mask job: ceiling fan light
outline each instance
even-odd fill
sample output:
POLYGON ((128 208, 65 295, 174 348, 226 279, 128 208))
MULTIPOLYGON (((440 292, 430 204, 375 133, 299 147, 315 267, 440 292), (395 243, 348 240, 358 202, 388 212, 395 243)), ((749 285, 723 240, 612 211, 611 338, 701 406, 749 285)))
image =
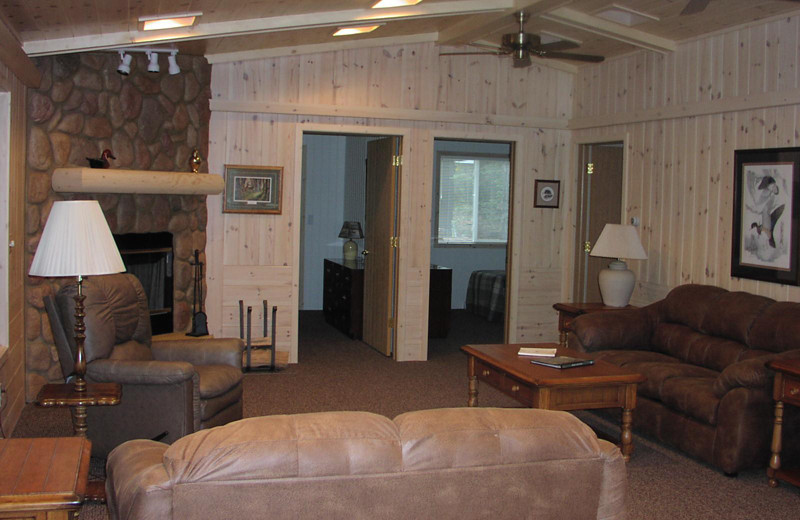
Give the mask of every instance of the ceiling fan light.
POLYGON ((530 55, 526 54, 522 57, 519 57, 516 53, 513 57, 513 65, 512 63, 513 68, 525 68, 531 65, 532 61, 531 60, 530 55))

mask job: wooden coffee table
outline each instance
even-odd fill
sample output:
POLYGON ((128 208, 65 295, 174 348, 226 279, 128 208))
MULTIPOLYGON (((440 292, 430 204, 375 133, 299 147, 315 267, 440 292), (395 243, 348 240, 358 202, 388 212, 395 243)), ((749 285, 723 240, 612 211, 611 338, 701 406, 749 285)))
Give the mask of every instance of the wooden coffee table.
POLYGON ((23 519, 76 520, 84 497, 88 479, 91 445, 87 439, 79 437, 61 438, 22 438, 0 439, 0 518, 23 519))
POLYGON ((468 374, 469 406, 478 406, 478 380, 483 381, 527 406, 553 410, 580 410, 618 407, 622 409, 621 426, 621 449, 624 459, 628 461, 633 450, 631 427, 633 414, 636 403, 637 385, 645 381, 644 376, 599 360, 590 366, 562 369, 558 369, 530 364, 530 358, 516 355, 520 347, 558 347, 557 355, 588 357, 587 355, 555 344, 517 344, 467 345, 460 348, 469 356, 468 374))

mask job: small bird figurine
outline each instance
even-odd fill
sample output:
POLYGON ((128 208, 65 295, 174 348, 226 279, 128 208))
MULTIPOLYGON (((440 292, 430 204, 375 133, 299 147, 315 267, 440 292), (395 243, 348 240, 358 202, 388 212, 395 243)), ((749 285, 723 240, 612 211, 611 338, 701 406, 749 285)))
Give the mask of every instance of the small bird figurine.
POLYGON ((112 153, 110 149, 105 149, 102 153, 100 158, 92 158, 86 157, 87 161, 88 161, 91 168, 109 168, 110 164, 107 158, 116 159, 116 158, 112 153))
POLYGON ((195 148, 192 153, 190 161, 191 169, 193 173, 198 173, 200 165, 201 165, 202 161, 199 151, 195 148))

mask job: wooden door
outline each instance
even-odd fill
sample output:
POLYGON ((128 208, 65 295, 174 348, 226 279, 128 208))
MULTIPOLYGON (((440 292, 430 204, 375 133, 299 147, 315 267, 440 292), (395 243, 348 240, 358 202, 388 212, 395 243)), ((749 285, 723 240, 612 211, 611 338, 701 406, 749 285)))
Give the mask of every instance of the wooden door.
POLYGON ((599 272, 608 266, 609 259, 589 256, 589 251, 594 245, 606 223, 620 223, 622 200, 623 142, 582 145, 580 155, 580 173, 578 187, 578 192, 580 207, 578 218, 576 238, 576 267, 573 299, 577 302, 602 302, 597 280, 599 272))
POLYGON ((395 283, 397 266, 398 207, 401 137, 388 137, 369 142, 367 150, 367 166, 365 228, 365 252, 363 341, 388 357, 394 354, 394 326, 396 319, 396 310, 395 283))

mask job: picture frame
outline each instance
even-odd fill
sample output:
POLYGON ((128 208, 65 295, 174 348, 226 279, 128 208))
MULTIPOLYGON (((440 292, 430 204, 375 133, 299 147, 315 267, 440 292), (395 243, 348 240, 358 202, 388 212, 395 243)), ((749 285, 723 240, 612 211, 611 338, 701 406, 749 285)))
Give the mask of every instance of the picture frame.
POLYGON ((800 285, 798 265, 798 247, 800 236, 800 203, 798 199, 800 182, 800 148, 777 148, 773 149, 738 150, 734 151, 734 189, 731 276, 789 285, 800 285))
POLYGON ((225 165, 225 192, 223 200, 223 213, 281 214, 283 167, 267 166, 225 165))
POLYGON ((560 188, 560 181, 556 180, 535 180, 535 194, 534 207, 539 208, 559 208, 560 188))

